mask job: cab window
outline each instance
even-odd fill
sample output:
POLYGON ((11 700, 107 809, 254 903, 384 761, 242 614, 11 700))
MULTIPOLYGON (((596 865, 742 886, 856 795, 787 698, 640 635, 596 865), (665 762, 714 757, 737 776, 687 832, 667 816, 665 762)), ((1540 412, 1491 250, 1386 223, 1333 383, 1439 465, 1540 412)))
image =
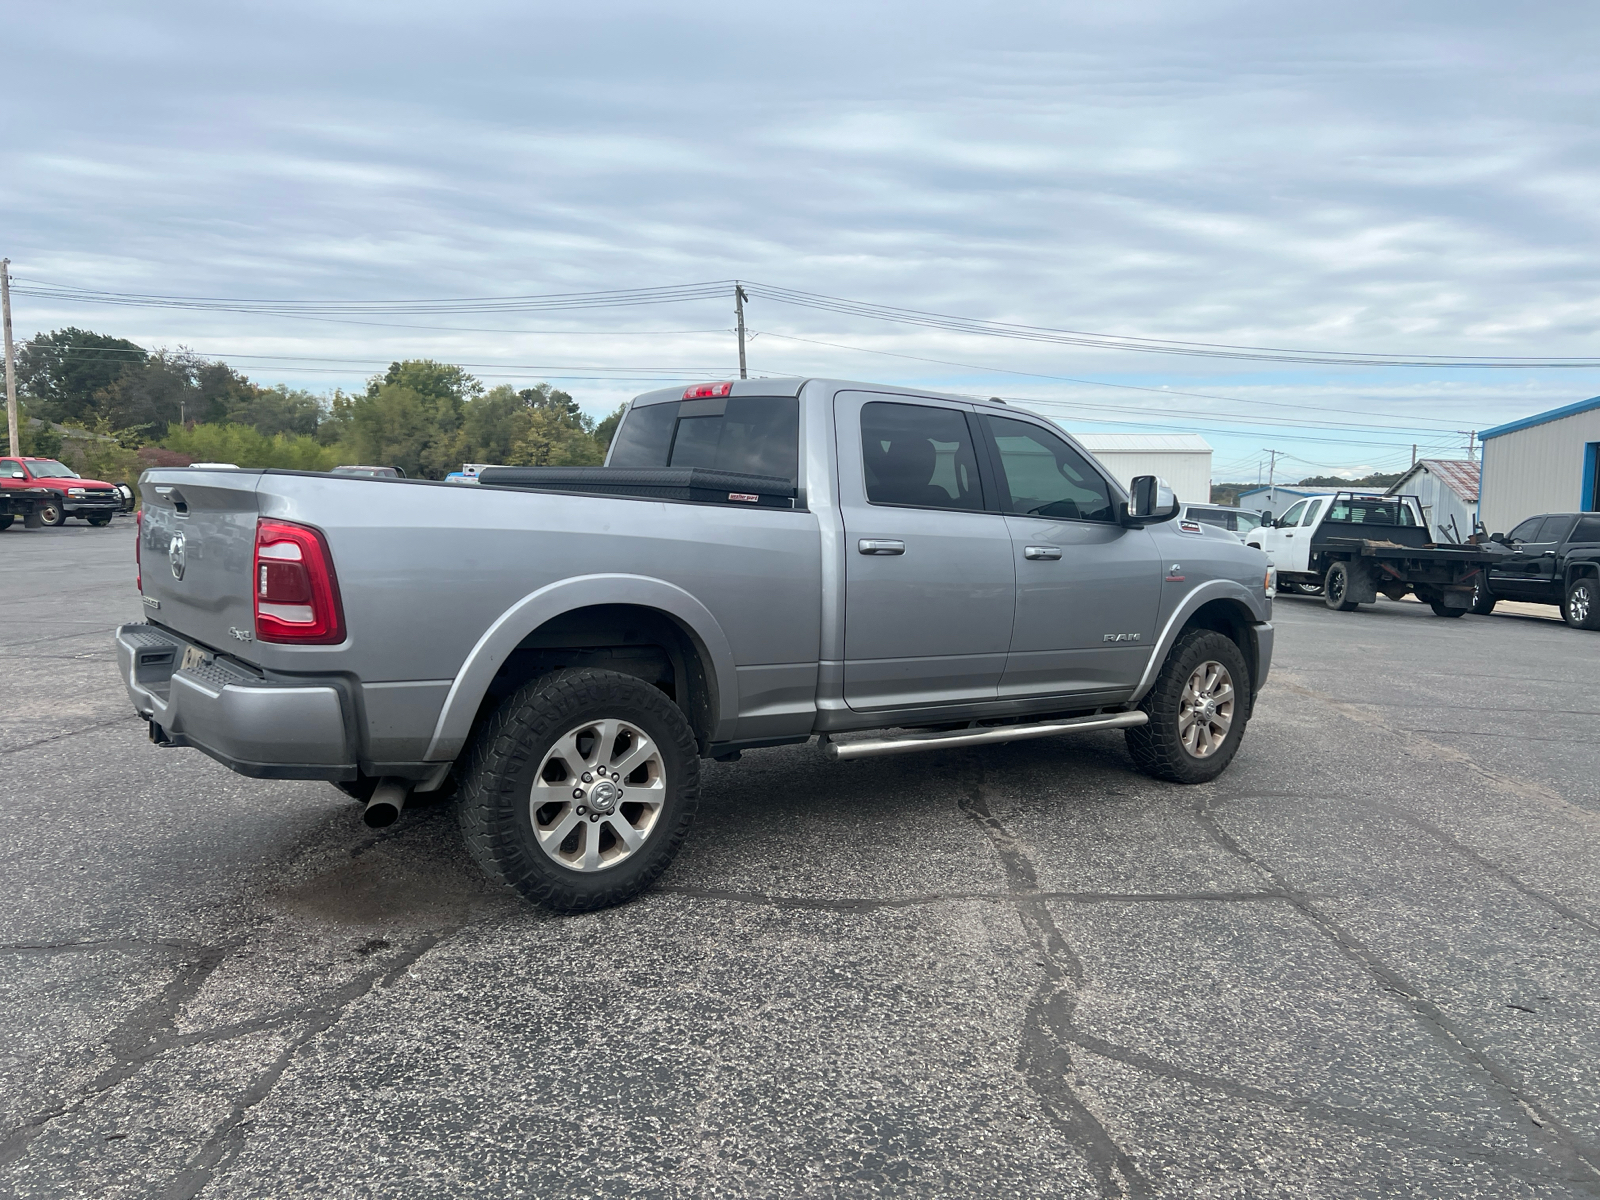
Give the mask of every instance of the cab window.
POLYGON ((1068 442, 1037 426, 1008 418, 984 416, 1000 459, 1001 508, 1016 514, 1059 519, 1074 519, 1108 522, 1117 519, 1108 484, 1068 442))
POLYGON ((1323 504, 1323 500, 1315 500, 1311 504, 1302 523, 1303 526, 1308 527, 1314 525, 1323 504))
POLYGON ((965 415, 961 410, 903 403, 871 402, 860 410, 864 480, 868 503, 979 511, 984 508, 974 440, 965 415))
POLYGON ((1276 524, 1281 527, 1296 527, 1307 506, 1307 501, 1303 500, 1294 505, 1276 524))
POLYGON ((1539 529, 1537 536, 1529 540, 1544 543, 1554 543, 1563 540, 1568 527, 1573 521, 1573 517, 1562 515, 1545 517, 1539 529))
POLYGON ((621 424, 607 462, 611 467, 695 467, 782 478, 793 482, 798 479, 798 399, 791 397, 729 397, 664 403, 631 409, 621 424))
POLYGON ((0 476, 15 479, 26 479, 27 475, 20 463, 15 460, 0 460, 0 476))
POLYGON ((1226 529, 1231 528, 1228 514, 1217 510, 1201 509, 1193 509, 1188 514, 1192 519, 1226 529))
POLYGON ((1544 519, 1543 517, 1533 517, 1521 523, 1514 528, 1507 537, 1507 542, 1526 542, 1536 540, 1534 536, 1537 532, 1544 519))
POLYGON ((1600 517, 1592 516, 1581 518, 1571 540, 1578 542, 1600 542, 1600 517))

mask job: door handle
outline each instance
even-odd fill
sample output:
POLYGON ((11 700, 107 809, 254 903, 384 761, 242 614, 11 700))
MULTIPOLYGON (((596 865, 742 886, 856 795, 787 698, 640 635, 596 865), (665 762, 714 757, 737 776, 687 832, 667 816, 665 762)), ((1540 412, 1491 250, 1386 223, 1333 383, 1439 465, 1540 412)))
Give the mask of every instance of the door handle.
POLYGON ((890 539, 871 539, 863 538, 858 541, 858 552, 864 555, 902 555, 905 549, 903 541, 890 539))
POLYGON ((1031 545, 1025 547, 1024 554, 1025 558, 1031 560, 1059 560, 1062 556, 1061 547, 1045 545, 1031 545))

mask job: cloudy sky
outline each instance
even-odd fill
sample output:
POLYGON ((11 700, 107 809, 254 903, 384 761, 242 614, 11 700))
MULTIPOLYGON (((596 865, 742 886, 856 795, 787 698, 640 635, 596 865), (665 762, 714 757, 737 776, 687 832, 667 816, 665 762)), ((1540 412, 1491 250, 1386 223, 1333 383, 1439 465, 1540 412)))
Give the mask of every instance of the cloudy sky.
MULTIPOLYGON (((1366 354, 1600 359, 1597 8, 1581 4, 1425 3, 858 3, 292 3, 15 4, 8 8, 0 165, 0 252, 13 260, 18 337, 68 324, 224 357, 257 379, 320 390, 355 386, 394 357, 429 356, 467 364, 487 382, 555 380, 597 413, 659 382, 722 377, 737 369, 728 289, 678 303, 527 312, 272 313, 70 303, 33 293, 46 284, 156 295, 304 302, 429 300, 653 288, 737 278, 858 301, 1038 327, 1190 342, 1366 354)), ((1217 479, 1254 479, 1267 447, 1285 451, 1288 476, 1403 466, 1411 454, 1460 455, 1468 431, 1600 393, 1600 371, 1263 362, 990 337, 757 299, 749 307, 752 374, 820 374, 905 383, 1029 401, 1073 430, 1197 430, 1214 444, 1217 479)))

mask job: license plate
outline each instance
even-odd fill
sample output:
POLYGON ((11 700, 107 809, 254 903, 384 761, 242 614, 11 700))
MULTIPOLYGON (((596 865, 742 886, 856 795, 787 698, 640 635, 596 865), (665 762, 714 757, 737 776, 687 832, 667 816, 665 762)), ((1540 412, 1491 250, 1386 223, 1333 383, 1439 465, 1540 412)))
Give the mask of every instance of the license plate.
POLYGON ((210 660, 209 656, 200 648, 192 646, 186 646, 179 669, 188 670, 205 666, 210 660))

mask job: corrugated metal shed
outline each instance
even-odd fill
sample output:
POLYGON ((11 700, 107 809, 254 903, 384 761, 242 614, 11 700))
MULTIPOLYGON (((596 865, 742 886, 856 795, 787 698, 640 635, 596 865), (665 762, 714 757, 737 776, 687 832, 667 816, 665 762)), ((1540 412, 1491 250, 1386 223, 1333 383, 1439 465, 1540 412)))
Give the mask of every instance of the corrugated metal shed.
POLYGON ((1438 540, 1464 542, 1473 531, 1478 499, 1479 468, 1476 463, 1465 460, 1422 459, 1415 464, 1387 489, 1387 495, 1414 495, 1418 497, 1432 532, 1438 540))
POLYGON ((1526 517, 1546 512, 1600 511, 1600 396, 1484 430, 1479 519, 1489 532, 1507 532, 1526 517))
POLYGON ((1126 488, 1134 477, 1147 474, 1156 475, 1168 481, 1180 501, 1187 503, 1209 503, 1212 449, 1202 436, 1191 434, 1073 433, 1077 440, 1126 488))

